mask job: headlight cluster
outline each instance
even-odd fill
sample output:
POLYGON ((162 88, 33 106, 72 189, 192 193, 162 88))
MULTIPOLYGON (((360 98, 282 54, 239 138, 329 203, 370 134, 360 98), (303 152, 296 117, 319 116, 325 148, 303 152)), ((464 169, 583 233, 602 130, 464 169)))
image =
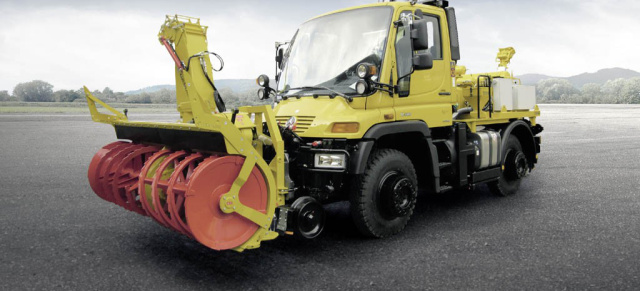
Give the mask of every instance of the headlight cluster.
POLYGON ((371 92, 372 87, 370 83, 371 78, 378 74, 377 68, 375 65, 368 63, 360 63, 356 68, 356 73, 360 80, 358 80, 355 86, 356 92, 360 95, 365 95, 371 92))
POLYGON ((314 167, 318 168, 339 169, 344 169, 346 166, 346 155, 342 153, 316 153, 314 160, 314 167))
POLYGON ((269 87, 269 78, 267 75, 261 74, 256 80, 256 84, 257 84, 261 87, 263 87, 258 90, 257 94, 259 99, 262 100, 268 99, 271 92, 273 92, 273 89, 269 87))

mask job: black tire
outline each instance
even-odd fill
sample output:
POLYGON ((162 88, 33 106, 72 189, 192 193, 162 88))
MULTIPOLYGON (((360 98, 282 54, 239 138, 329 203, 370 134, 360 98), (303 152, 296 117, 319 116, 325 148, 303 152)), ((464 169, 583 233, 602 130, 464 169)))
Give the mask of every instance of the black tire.
POLYGON ((509 135, 506 145, 502 152, 502 170, 500 178, 496 181, 488 183, 488 186, 490 190, 494 195, 503 197, 515 194, 518 190, 520 186, 522 178, 525 176, 528 169, 528 164, 520 142, 515 136, 509 135))
POLYGON ((362 234, 369 237, 382 238, 398 233, 406 226, 413 212, 417 196, 417 176, 411 160, 402 152, 392 149, 381 149, 372 153, 364 174, 354 178, 350 195, 351 211, 355 225, 362 234))

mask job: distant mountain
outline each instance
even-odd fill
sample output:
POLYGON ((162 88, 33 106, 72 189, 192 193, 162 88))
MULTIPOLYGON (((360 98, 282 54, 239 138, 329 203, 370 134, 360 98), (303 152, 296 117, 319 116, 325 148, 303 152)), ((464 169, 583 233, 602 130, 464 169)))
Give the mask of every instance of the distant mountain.
POLYGON ((574 76, 567 78, 573 85, 579 88, 588 83, 605 83, 606 81, 621 78, 626 79, 636 77, 640 77, 640 73, 632 70, 620 68, 612 68, 608 69, 602 69, 594 73, 585 73, 574 76))
MULTIPOLYGON (((215 87, 221 90, 229 89, 235 92, 242 92, 253 89, 258 89, 258 85, 254 79, 218 79, 220 80, 214 80, 215 87)), ((159 91, 165 89, 174 90, 176 85, 170 85, 156 85, 136 90, 128 91, 124 93, 127 95, 132 95, 139 94, 144 92, 149 93, 159 91)))
POLYGON ((171 90, 175 89, 175 85, 153 85, 155 86, 146 87, 141 89, 123 92, 127 95, 132 95, 144 93, 144 92, 149 93, 155 92, 159 91, 163 89, 167 89, 171 90))
POLYGON ((515 76, 521 80, 522 84, 527 85, 534 85, 538 83, 540 81, 545 79, 556 78, 551 76, 540 74, 526 74, 519 76, 515 76))
POLYGON ((602 69, 594 73, 583 73, 578 75, 567 77, 556 77, 540 74, 527 74, 516 76, 521 79, 522 83, 526 85, 533 85, 542 80, 552 78, 556 78, 565 79, 572 83, 575 87, 580 88, 585 84, 592 83, 604 84, 606 81, 621 78, 626 79, 636 77, 640 77, 640 72, 622 68, 610 68, 606 69, 602 69))

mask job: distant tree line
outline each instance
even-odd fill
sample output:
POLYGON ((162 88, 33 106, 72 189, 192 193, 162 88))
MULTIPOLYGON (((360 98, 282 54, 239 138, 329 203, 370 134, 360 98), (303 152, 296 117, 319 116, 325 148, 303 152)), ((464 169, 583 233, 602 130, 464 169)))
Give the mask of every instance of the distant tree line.
MULTIPOLYGON (((6 91, 0 91, 0 101, 46 102, 85 102, 85 96, 83 88, 75 90, 61 90, 53 91, 53 85, 41 80, 34 80, 34 81, 17 84, 11 95, 6 91)), ((153 92, 146 92, 128 95, 122 92, 115 92, 107 86, 101 91, 95 90, 91 93, 98 98, 108 103, 130 103, 153 104, 165 104, 176 103, 176 90, 163 89, 153 92)), ((246 90, 242 92, 236 92, 227 88, 219 90, 220 95, 222 96, 227 108, 234 108, 247 105, 269 104, 272 101, 260 101, 257 97, 256 90, 246 90)))
POLYGON ((564 79, 547 79, 539 81, 536 85, 537 102, 542 103, 568 103, 591 104, 640 104, 640 78, 635 78, 610 80, 603 84, 591 83, 583 85, 580 89, 575 88, 570 82, 564 79))
MULTIPOLYGON (((589 83, 579 89, 575 87, 568 81, 564 79, 547 79, 539 81, 536 86, 537 103, 570 103, 593 104, 640 104, 640 78, 635 78, 610 80, 603 84, 589 83)), ((81 102, 85 101, 83 89, 73 90, 61 90, 53 91, 53 86, 46 82, 39 80, 17 84, 11 95, 6 91, 0 91, 0 101, 49 102, 81 102)), ((105 102, 159 104, 176 103, 175 90, 163 89, 158 91, 127 95, 122 92, 115 92, 106 86, 102 91, 96 90, 91 93, 105 102)), ((248 90, 237 92, 227 88, 223 88, 219 92, 223 98, 228 108, 235 108, 241 106, 267 104, 273 100, 259 101, 256 95, 256 90, 248 90)))

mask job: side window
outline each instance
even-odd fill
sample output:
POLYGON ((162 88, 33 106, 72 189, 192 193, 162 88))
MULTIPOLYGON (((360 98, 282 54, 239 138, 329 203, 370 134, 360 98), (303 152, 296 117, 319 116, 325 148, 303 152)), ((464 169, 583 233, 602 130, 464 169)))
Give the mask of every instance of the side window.
POLYGON ((427 27, 429 36, 428 40, 429 48, 430 49, 424 50, 430 52, 434 60, 442 60, 442 51, 439 18, 429 15, 423 15, 427 22, 427 27))
MULTIPOLYGON (((407 37, 408 31, 405 27, 399 26, 397 29, 397 33, 395 42, 396 48, 396 58, 398 80, 398 91, 399 97, 404 97, 409 96, 412 69, 411 56, 411 40, 407 37)), ((442 60, 442 50, 440 28, 438 16, 424 14, 423 19, 427 20, 428 42, 429 48, 418 52, 430 52, 433 59, 436 60, 442 60)), ((411 15, 412 11, 402 11, 400 19, 411 15)))

